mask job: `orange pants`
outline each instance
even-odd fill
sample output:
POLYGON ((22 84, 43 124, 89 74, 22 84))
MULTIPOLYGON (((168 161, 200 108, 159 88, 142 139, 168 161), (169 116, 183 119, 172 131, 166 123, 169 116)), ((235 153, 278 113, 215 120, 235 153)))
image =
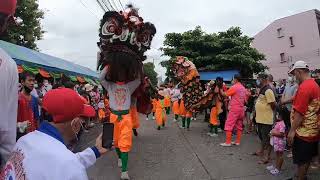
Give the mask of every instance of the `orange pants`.
POLYGON ((210 124, 217 126, 218 124, 218 114, 217 107, 212 107, 210 114, 210 124))
POLYGON ((156 105, 155 117, 157 125, 160 126, 161 126, 165 123, 167 118, 164 106, 163 107, 164 102, 162 105, 161 100, 157 100, 159 101, 156 101, 155 105, 156 105))
POLYGON ((137 111, 137 108, 134 106, 130 108, 130 114, 131 116, 133 129, 138 129, 140 126, 139 115, 137 111))
POLYGON ((210 114, 210 124, 215 125, 215 126, 219 125, 218 115, 222 112, 222 102, 218 101, 216 101, 216 106, 214 107, 212 107, 210 114))
POLYGON ((174 115, 179 115, 180 114, 179 111, 179 102, 178 101, 174 101, 173 104, 172 110, 173 110, 174 115))
POLYGON ((154 112, 155 114, 156 110, 156 106, 157 100, 156 99, 152 99, 152 103, 153 107, 152 112, 154 112))
POLYGON ((191 111, 187 111, 185 117, 187 118, 191 118, 193 114, 191 111))
POLYGON ((170 97, 165 97, 164 102, 164 107, 170 107, 171 106, 171 102, 170 97))
POLYGON ((131 116, 130 114, 124 115, 122 115, 122 119, 123 118, 120 122, 118 119, 118 116, 112 113, 110 115, 110 122, 114 124, 114 145, 115 147, 120 149, 121 152, 128 152, 131 150, 132 146, 132 121, 131 116))
POLYGON ((187 113, 186 109, 184 105, 184 101, 182 99, 179 106, 179 115, 183 117, 185 117, 187 113))
POLYGON ((105 111, 103 110, 105 109, 99 109, 98 112, 98 117, 100 122, 101 122, 105 119, 106 115, 105 111))
POLYGON ((155 116, 156 122, 158 126, 162 126, 164 122, 165 123, 166 122, 167 118, 166 114, 165 109, 161 108, 156 108, 155 116))

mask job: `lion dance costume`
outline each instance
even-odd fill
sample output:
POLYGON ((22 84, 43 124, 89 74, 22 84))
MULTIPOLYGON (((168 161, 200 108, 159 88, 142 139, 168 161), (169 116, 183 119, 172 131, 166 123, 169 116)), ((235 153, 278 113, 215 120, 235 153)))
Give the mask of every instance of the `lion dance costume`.
MULTIPOLYGON (((179 105, 179 114, 182 118, 182 124, 181 128, 189 128, 190 126, 191 118, 193 113, 205 108, 209 107, 210 103, 214 100, 215 94, 213 91, 206 94, 203 93, 203 90, 201 85, 200 80, 199 74, 194 64, 186 57, 179 56, 169 61, 169 67, 175 76, 175 80, 180 83, 179 86, 180 90, 183 95, 181 101, 179 105)), ((178 106, 177 102, 174 106, 178 106)))
POLYGON ((129 179, 127 167, 128 161, 128 155, 132 146, 132 134, 133 124, 136 128, 139 126, 136 121, 132 121, 132 114, 130 114, 130 107, 136 106, 138 112, 146 114, 151 112, 151 107, 150 97, 146 97, 146 92, 142 62, 147 58, 143 55, 150 47, 152 39, 156 32, 155 26, 153 24, 146 22, 138 15, 138 10, 129 5, 125 11, 107 11, 104 15, 100 25, 98 46, 100 50, 98 53, 98 70, 101 70, 100 80, 102 85, 109 95, 110 115, 110 122, 114 124, 114 143, 118 157, 118 166, 122 168, 121 179, 129 179), (137 100, 136 104, 131 102, 132 98, 133 95, 137 100))

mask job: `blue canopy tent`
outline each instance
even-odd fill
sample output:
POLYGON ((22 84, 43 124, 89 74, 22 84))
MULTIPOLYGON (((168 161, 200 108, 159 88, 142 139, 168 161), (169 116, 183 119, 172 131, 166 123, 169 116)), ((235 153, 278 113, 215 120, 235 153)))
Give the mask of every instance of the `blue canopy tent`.
POLYGON ((94 79, 97 79, 98 76, 96 72, 90 69, 73 63, 60 58, 59 58, 42 53, 33 50, 20 46, 0 40, 0 47, 3 49, 16 61, 17 65, 23 65, 37 67, 42 68, 48 72, 63 73, 67 75, 74 76, 81 76, 94 79))
POLYGON ((232 81, 233 78, 235 74, 239 74, 239 71, 237 70, 227 70, 223 71, 207 71, 199 72, 200 76, 200 80, 208 81, 210 80, 214 80, 218 77, 222 77, 224 80, 225 81, 232 81))

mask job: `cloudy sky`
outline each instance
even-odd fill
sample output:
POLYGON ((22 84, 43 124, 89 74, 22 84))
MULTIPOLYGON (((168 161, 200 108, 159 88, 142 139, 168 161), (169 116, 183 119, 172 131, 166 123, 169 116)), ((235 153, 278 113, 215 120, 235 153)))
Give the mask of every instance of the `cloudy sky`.
MULTIPOLYGON (((183 32, 192 29, 199 24, 206 32, 214 32, 223 31, 232 26, 237 26, 241 27, 244 33, 252 37, 274 20, 283 17, 312 9, 320 8, 320 1, 318 0, 229 0, 217 1, 219 0, 120 0, 123 5, 131 2, 140 9, 140 14, 145 20, 154 23, 157 29, 157 33, 153 42, 151 50, 147 52, 148 57, 148 61, 155 60, 156 70, 159 74, 164 74, 165 70, 158 64, 165 57, 160 57, 162 53, 158 50, 162 45, 165 34, 171 32, 183 32)), ((90 68, 94 70, 96 67, 96 59, 98 34, 99 20, 103 16, 103 12, 99 7, 96 0, 39 0, 40 8, 46 12, 42 24, 43 28, 46 32, 42 41, 38 41, 38 45, 41 51, 73 62, 90 68)), ((109 0, 113 2, 118 2, 118 0, 109 0)))

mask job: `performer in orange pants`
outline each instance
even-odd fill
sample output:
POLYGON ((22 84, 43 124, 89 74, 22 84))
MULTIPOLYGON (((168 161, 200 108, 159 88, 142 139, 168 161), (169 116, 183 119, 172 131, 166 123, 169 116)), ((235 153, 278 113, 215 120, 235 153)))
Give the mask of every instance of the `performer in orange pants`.
POLYGON ((156 102, 155 114, 156 122, 158 127, 156 128, 159 130, 160 130, 162 126, 163 128, 165 125, 165 123, 167 119, 166 112, 165 108, 164 101, 163 97, 159 97, 157 101, 156 102))
POLYGON ((173 102, 172 110, 173 110, 174 117, 174 121, 177 121, 180 113, 179 109, 180 111, 179 106, 179 100, 177 100, 173 102))
POLYGON ((111 111, 110 118, 110 122, 114 124, 114 146, 116 147, 116 151, 118 155, 119 159, 118 160, 118 166, 122 168, 122 172, 127 172, 128 158, 128 151, 129 153, 132 147, 132 120, 128 110, 126 111, 111 111))
POLYGON ((184 103, 184 102, 185 101, 181 100, 179 108, 180 114, 180 115, 182 118, 182 124, 181 128, 183 129, 187 128, 189 130, 192 116, 192 112, 186 109, 184 103), (187 121, 187 127, 186 126, 185 122, 186 123, 187 121))
POLYGON ((171 114, 170 113, 171 101, 170 96, 165 96, 164 101, 164 105, 166 112, 167 115, 171 114))
POLYGON ((139 115, 137 110, 136 103, 137 99, 133 97, 131 97, 130 115, 131 115, 132 122, 133 128, 133 132, 135 136, 138 136, 138 134, 137 130, 140 126, 139 115))
POLYGON ((152 119, 155 119, 156 106, 157 104, 157 99, 152 99, 152 107, 153 105, 152 114, 153 115, 152 119))
POLYGON ((219 121, 218 117, 219 115, 222 111, 222 102, 216 99, 215 101, 216 101, 214 106, 212 108, 210 114, 210 133, 209 131, 208 135, 214 137, 218 135, 218 127, 220 122, 219 121))

